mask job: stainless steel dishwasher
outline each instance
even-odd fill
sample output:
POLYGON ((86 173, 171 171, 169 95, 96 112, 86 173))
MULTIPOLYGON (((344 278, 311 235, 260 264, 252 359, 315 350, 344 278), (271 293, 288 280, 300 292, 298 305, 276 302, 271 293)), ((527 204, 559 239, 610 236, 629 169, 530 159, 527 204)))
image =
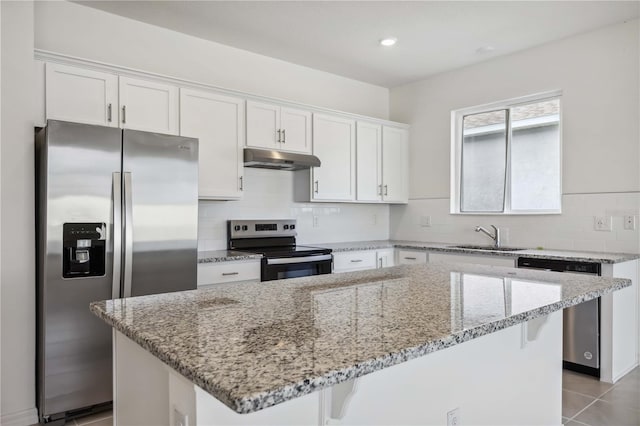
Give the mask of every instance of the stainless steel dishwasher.
MULTIPOLYGON (((563 364, 564 368, 600 378, 600 298, 597 298, 563 310, 563 364)), ((601 275, 601 263, 532 258, 520 257, 517 262, 518 268, 534 269, 568 273, 594 275, 601 275)))

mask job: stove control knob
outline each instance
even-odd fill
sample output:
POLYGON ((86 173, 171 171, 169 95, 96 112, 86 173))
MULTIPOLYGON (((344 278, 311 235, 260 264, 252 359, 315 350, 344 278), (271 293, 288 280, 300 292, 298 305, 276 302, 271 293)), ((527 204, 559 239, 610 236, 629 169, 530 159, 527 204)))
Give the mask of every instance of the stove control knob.
POLYGON ((282 227, 286 230, 289 229, 289 225, 285 225, 282 227))
POLYGON ((235 231, 240 231, 241 227, 239 225, 235 225, 234 228, 235 231))
POLYGON ((247 225, 243 225, 242 228, 243 231, 247 231, 248 230, 248 226, 247 225))
POLYGON ((295 225, 291 224, 293 225, 290 225, 290 229, 293 230, 295 229, 295 225))

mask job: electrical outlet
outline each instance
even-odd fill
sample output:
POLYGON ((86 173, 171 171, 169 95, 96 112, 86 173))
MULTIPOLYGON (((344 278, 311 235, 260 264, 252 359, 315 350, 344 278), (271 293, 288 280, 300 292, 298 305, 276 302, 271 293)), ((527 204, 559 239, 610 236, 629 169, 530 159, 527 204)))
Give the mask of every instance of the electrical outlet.
POLYGON ((447 413, 447 426, 456 426, 460 425, 460 410, 459 408, 455 408, 447 413))
POLYGON ((595 216, 594 219, 594 229, 597 231, 606 231, 611 232, 612 230, 612 223, 611 216, 595 216))
POLYGON ((181 411, 174 407, 174 422, 173 426, 189 426, 188 419, 188 415, 185 414, 181 412, 181 411))
POLYGON ((313 216, 313 227, 315 228, 319 227, 319 217, 317 216, 313 216))
POLYGON ((425 227, 430 227, 431 225, 431 217, 429 216, 420 216, 420 220, 419 222, 420 226, 425 227))
POLYGON ((624 227, 625 230, 635 230, 636 228, 636 223, 635 216, 633 215, 627 215, 623 217, 624 227))

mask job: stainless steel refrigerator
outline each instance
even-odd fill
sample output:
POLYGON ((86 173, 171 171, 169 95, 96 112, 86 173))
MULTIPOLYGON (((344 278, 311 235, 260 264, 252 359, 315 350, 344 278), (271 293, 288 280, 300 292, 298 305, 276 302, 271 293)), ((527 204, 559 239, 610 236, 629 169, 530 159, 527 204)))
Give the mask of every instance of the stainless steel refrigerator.
POLYGON ((198 139, 50 120, 45 127, 36 133, 37 231, 37 394, 40 420, 53 422, 88 411, 102 408, 112 400, 112 364, 111 329, 88 311, 91 301, 194 289, 197 282, 198 139))

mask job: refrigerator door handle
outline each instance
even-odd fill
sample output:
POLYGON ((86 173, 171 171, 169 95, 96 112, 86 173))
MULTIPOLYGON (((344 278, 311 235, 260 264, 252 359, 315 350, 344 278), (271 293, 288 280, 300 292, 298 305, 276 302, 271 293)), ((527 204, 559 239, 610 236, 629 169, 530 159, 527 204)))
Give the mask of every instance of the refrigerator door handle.
POLYGON ((115 172, 112 174, 113 206, 113 263, 112 292, 112 298, 115 299, 120 297, 121 274, 122 250, 122 189, 121 172, 115 172))
POLYGON ((124 266, 123 289, 122 297, 130 297, 132 289, 132 265, 133 243, 133 224, 132 201, 132 182, 131 172, 124 172, 124 222, 124 266))

